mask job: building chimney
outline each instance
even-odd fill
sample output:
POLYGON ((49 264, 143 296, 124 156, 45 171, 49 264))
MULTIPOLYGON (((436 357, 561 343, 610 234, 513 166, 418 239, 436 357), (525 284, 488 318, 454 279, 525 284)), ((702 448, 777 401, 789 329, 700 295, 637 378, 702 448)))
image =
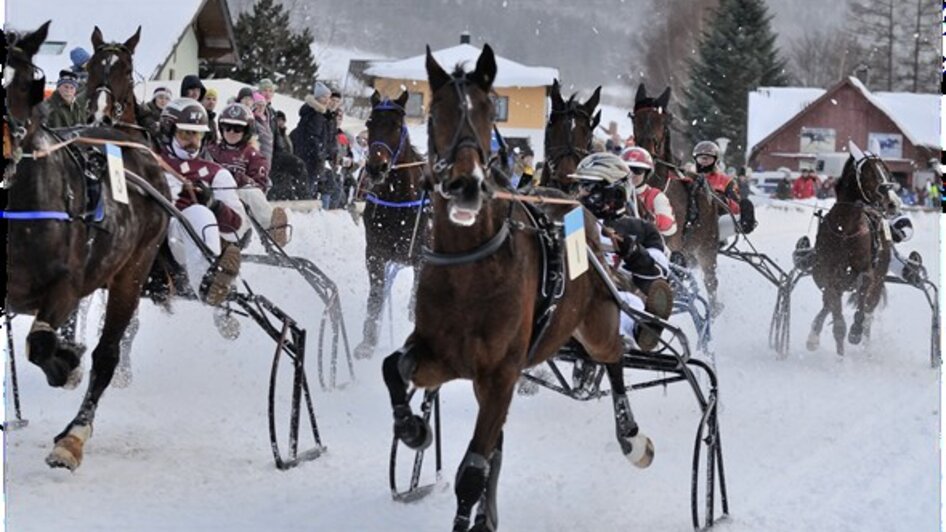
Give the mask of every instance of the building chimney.
POLYGON ((461 33, 460 38, 460 44, 470 44, 471 39, 469 31, 465 31, 461 33))

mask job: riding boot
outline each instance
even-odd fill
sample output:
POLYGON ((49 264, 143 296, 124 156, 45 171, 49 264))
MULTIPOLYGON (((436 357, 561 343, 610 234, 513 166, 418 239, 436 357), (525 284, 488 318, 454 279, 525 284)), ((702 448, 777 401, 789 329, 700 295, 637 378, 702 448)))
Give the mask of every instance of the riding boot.
POLYGON ((224 301, 231 290, 231 285, 239 273, 241 261, 240 247, 226 243, 225 247, 214 263, 203 277, 200 287, 200 296, 207 303, 215 306, 220 304, 224 301))
POLYGON ((922 284, 926 277, 926 271, 922 264, 922 258, 918 252, 912 250, 904 264, 902 275, 904 280, 911 284, 917 285, 922 284))
MULTIPOLYGON (((668 319, 673 310, 673 290, 665 280, 659 279, 651 281, 646 293, 645 311, 663 320, 668 319)), ((649 323, 639 323, 635 335, 636 342, 642 351, 651 351, 657 347, 663 328, 657 324, 649 323)))
POLYGON ((758 223, 756 220, 754 212, 754 206, 749 199, 742 199, 739 201, 740 209, 740 225, 741 231, 745 234, 749 234, 757 227, 758 223))
POLYGON ((269 227, 268 232, 279 247, 284 247, 288 242, 288 219, 284 208, 274 206, 269 227))

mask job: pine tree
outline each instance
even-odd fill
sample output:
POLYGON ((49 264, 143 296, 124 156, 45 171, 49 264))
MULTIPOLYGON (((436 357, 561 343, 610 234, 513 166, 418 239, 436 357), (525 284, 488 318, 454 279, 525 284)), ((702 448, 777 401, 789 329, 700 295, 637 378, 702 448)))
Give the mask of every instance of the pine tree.
POLYGON ((683 97, 683 115, 688 122, 685 129, 691 142, 722 137, 730 139, 727 155, 727 163, 737 165, 742 164, 745 155, 748 93, 762 86, 782 86, 786 84, 785 63, 775 45, 776 37, 770 26, 771 19, 763 0, 721 0, 719 6, 710 16, 708 29, 701 36, 697 58, 690 62, 690 75, 683 97))
POLYGON ((234 74, 234 79, 253 84, 264 78, 272 79, 277 84, 277 92, 286 93, 299 97, 303 97, 310 92, 318 68, 311 51, 313 36, 308 28, 296 33, 290 29, 289 14, 283 7, 272 0, 258 0, 250 12, 241 13, 235 26, 235 32, 242 65, 234 74))

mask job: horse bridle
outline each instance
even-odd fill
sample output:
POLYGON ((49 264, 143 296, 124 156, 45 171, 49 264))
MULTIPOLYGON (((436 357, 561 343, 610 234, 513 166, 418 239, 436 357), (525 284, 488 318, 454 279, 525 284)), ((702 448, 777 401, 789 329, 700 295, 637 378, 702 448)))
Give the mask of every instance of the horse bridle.
MULTIPOLYGON (((855 170, 855 181, 857 185, 859 193, 866 203, 871 204, 877 203, 882 200, 872 200, 866 193, 863 186, 862 178, 863 168, 866 163, 873 161, 880 161, 880 158, 872 154, 866 154, 862 159, 855 161, 854 172, 855 170)), ((879 168, 875 167, 875 171, 880 175, 881 182, 877 185, 875 192, 882 198, 891 190, 895 188, 895 183, 891 182, 883 168, 879 168)))
MULTIPOLYGON (((43 101, 46 79, 44 71, 32 63, 23 50, 16 46, 16 40, 9 45, 9 54, 17 57, 27 64, 33 74, 28 94, 28 111, 25 120, 19 120, 10 113, 10 107, 8 102, 3 116, 4 128, 4 146, 9 148, 10 164, 6 165, 4 172, 4 184, 8 177, 13 175, 17 164, 22 156, 22 150, 20 144, 25 137, 32 121, 31 109, 43 101)), ((8 59, 4 64, 3 73, 3 88, 6 93, 15 75, 15 70, 8 59)), ((5 158, 7 155, 5 148, 5 158)))
POLYGON ((461 114, 460 125, 456 130, 445 156, 440 154, 436 147, 436 138, 434 134, 433 115, 428 118, 428 149, 435 162, 432 166, 432 173, 436 177, 435 188, 444 198, 449 199, 450 195, 443 191, 441 185, 442 177, 453 168, 458 152, 464 148, 473 148, 479 156, 480 165, 485 167, 490 164, 487 150, 483 146, 483 142, 477 132, 471 116, 472 104, 466 87, 470 82, 465 75, 461 77, 454 77, 448 83, 455 89, 459 109, 461 114), (464 129, 469 130, 465 135, 464 129))
MULTIPOLYGON (((127 47, 121 44, 113 43, 100 45, 93 50, 95 54, 103 53, 104 74, 102 82, 92 90, 92 98, 89 100, 92 105, 97 105, 98 100, 103 93, 110 97, 112 101, 111 110, 106 116, 111 119, 116 123, 120 123, 125 110, 125 105, 115 95, 110 86, 110 77, 112 66, 120 60, 119 54, 124 53, 131 57, 132 53, 127 47), (115 61, 107 59, 114 56, 115 61)), ((129 87, 134 87, 133 75, 129 74, 129 87)), ((134 95, 132 94, 130 100, 134 102, 134 95)))
POLYGON ((576 158, 576 163, 591 153, 592 138, 590 137, 586 147, 578 147, 574 145, 574 137, 575 121, 578 116, 586 118, 591 123, 591 115, 573 101, 569 101, 565 109, 551 110, 546 132, 546 160, 550 170, 554 173, 559 161, 566 157, 571 156, 576 158), (567 138, 565 145, 548 146, 549 134, 553 119, 557 115, 564 115, 564 119, 567 130, 567 138))
MULTIPOLYGON (((669 128, 669 124, 665 123, 662 128, 647 128, 650 130, 661 129, 663 134, 659 139, 654 133, 649 133, 647 137, 642 137, 637 134, 637 128, 635 128, 635 140, 638 146, 644 146, 648 141, 653 141, 654 148, 651 155, 655 158, 662 156, 664 151, 667 136, 666 133, 669 128)), ((657 106, 642 106, 629 113, 629 118, 636 119, 639 113, 641 118, 647 120, 646 125, 651 125, 655 120, 648 115, 655 113, 661 116, 665 114, 663 107, 657 106)))
POLYGON ((388 172, 392 171, 398 160, 406 141, 409 137, 408 129, 403 119, 405 114, 405 109, 399 105, 389 100, 384 100, 372 108, 372 114, 376 111, 395 111, 400 113, 401 119, 401 125, 398 143, 393 150, 389 144, 381 140, 378 140, 370 143, 369 148, 369 153, 376 145, 385 149, 390 154, 390 160, 388 172))

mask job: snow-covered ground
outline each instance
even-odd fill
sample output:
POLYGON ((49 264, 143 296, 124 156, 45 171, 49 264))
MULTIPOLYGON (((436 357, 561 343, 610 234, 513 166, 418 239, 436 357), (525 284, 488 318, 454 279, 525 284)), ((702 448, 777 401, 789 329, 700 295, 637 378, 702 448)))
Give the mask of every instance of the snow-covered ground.
MULTIPOLYGON (((178 302, 171 316, 144 302, 133 357, 134 381, 130 388, 106 391, 83 464, 75 473, 50 469, 43 463, 52 439, 73 416, 83 392, 48 389, 40 370, 26 361, 21 346, 30 321, 22 317, 14 322, 21 395, 28 428, 5 435, 7 527, 14 531, 87 530, 301 530, 360 531, 448 529, 454 511, 453 474, 471 435, 476 408, 469 382, 454 382, 443 387, 444 487, 416 504, 393 503, 386 482, 392 418, 380 371, 381 357, 399 344, 410 330, 406 310, 411 274, 403 272, 394 286, 393 325, 382 325, 383 346, 372 360, 356 362, 357 383, 329 393, 318 389, 312 350, 308 366, 326 455, 285 473, 274 468, 267 435, 266 394, 273 344, 252 322, 243 322, 243 336, 231 342, 218 337, 208 308, 178 302)), ((721 258, 721 295, 726 308, 713 329, 721 390, 721 429, 732 517, 717 526, 719 531, 931 531, 939 529, 940 371, 929 369, 929 311, 919 291, 891 287, 887 307, 878 313, 870 346, 850 348, 844 361, 834 355, 827 326, 820 351, 806 352, 803 341, 821 298, 810 279, 801 282, 794 295, 791 356, 778 361, 766 344, 775 289, 745 265, 721 258)), ((655 440, 656 459, 649 470, 636 470, 624 459, 615 443, 611 401, 576 402, 550 392, 515 397, 506 427, 505 456, 499 494, 501 527, 510 531, 689 531, 689 473, 698 409, 684 384, 632 394, 631 399, 640 426, 655 440)), ((352 346, 359 341, 367 290, 362 231, 344 211, 297 214, 289 252, 311 258, 340 284, 344 315, 352 346)), ((315 332, 323 305, 296 273, 248 264, 242 274, 256 288, 315 332)), ((761 207, 755 244, 787 268, 795 240, 811 226, 810 209, 761 207)), ((938 215, 916 212, 917 235, 904 249, 919 249, 938 279, 938 215)), ((87 329, 91 337, 98 318, 92 317, 87 329)))

